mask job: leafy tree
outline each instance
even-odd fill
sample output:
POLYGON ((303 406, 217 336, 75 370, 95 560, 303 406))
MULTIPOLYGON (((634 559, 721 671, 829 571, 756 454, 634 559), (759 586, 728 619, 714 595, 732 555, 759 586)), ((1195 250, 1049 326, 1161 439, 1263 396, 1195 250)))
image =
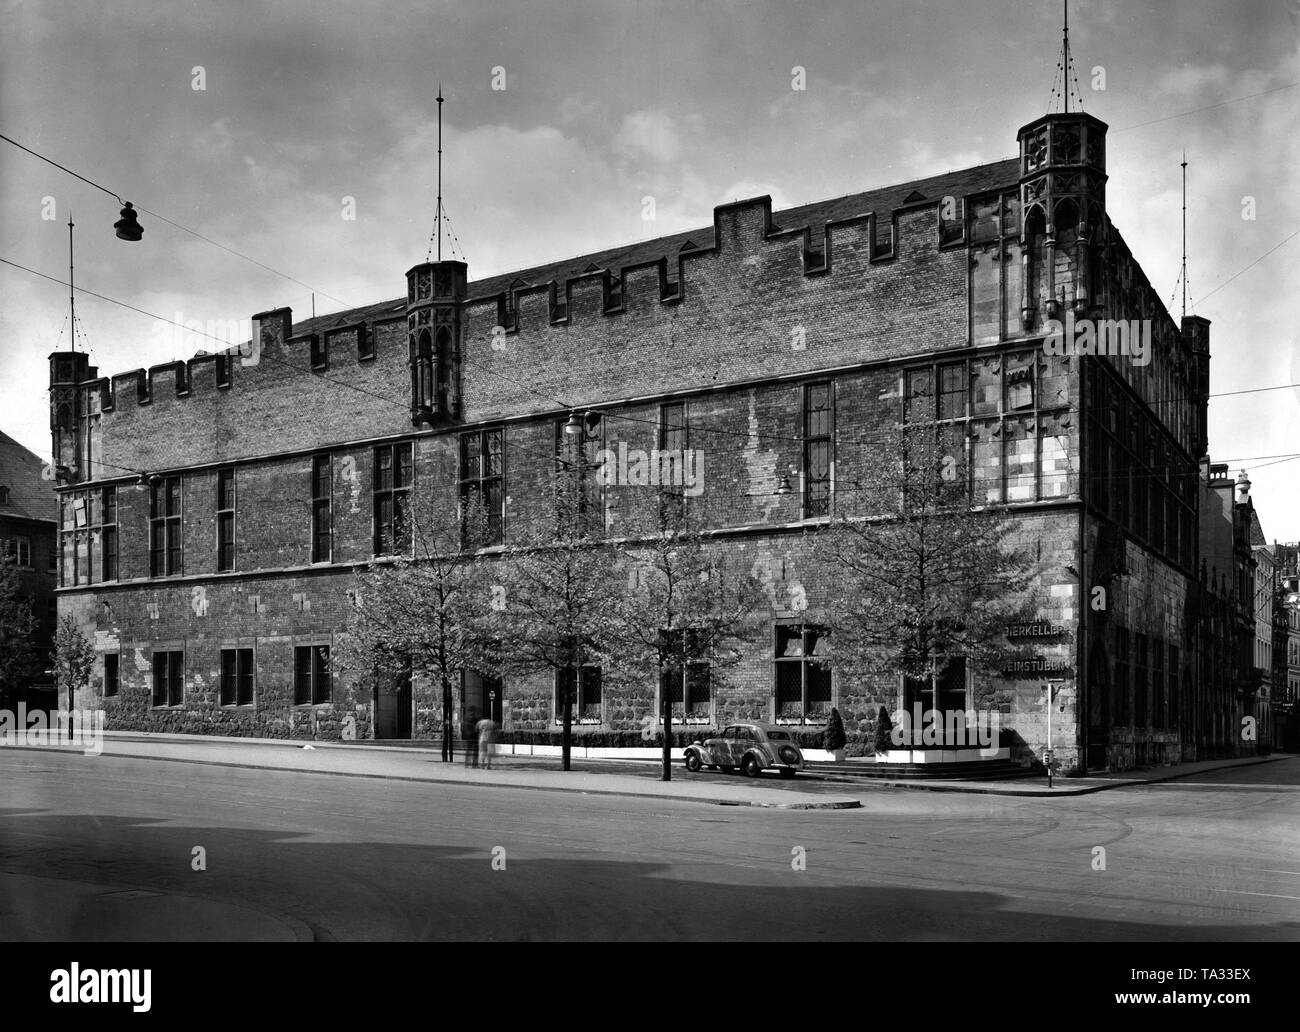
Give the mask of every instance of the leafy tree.
POLYGON ((680 687, 692 663, 705 664, 713 692, 727 669, 741 658, 741 629, 755 609, 761 587, 750 573, 739 574, 729 570, 721 552, 708 546, 706 533, 681 497, 646 492, 658 503, 650 513, 643 505, 637 515, 624 522, 624 532, 632 539, 620 548, 628 582, 611 599, 608 635, 616 657, 611 669, 611 679, 643 684, 647 671, 653 671, 660 689, 663 731, 662 780, 670 781, 674 690, 669 682, 680 687))
POLYGON ((95 655, 92 643, 81 631, 72 615, 65 615, 58 621, 54 649, 54 668, 57 687, 61 696, 66 688, 69 708, 75 706, 78 693, 88 687, 94 663, 95 655))
POLYGON ((1013 526, 1003 507, 976 508, 970 495, 963 441, 946 438, 943 430, 932 424, 919 426, 887 426, 867 449, 867 467, 873 471, 872 483, 846 493, 850 501, 816 537, 816 552, 831 585, 828 622, 836 634, 836 665, 851 676, 898 676, 926 681, 938 710, 938 678, 952 657, 963 656, 977 669, 988 665, 1005 625, 1027 614, 1026 586, 1034 564, 1028 552, 1011 544, 1013 526))
POLYGON ((562 769, 571 770, 573 693, 586 667, 608 668, 611 657, 611 603, 620 587, 612 571, 611 548, 603 541, 605 515, 602 496, 594 490, 588 444, 595 438, 588 429, 586 441, 565 442, 564 453, 557 457, 554 508, 550 513, 541 509, 510 527, 511 542, 493 570, 502 605, 489 611, 486 627, 499 643, 498 662, 502 672, 528 673, 541 669, 554 673, 562 722, 562 769))
POLYGON ((33 639, 38 624, 29 599, 22 597, 19 576, 15 562, 4 549, 0 547, 0 704, 9 709, 13 709, 16 693, 41 671, 41 657, 33 639))

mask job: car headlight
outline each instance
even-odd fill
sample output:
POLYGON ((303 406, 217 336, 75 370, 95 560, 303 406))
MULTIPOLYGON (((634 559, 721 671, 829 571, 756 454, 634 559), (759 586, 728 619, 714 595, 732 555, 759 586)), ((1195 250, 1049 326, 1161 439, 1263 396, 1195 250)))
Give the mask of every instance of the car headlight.
POLYGON ((787 744, 779 748, 779 755, 782 761, 787 764, 797 764, 799 761, 799 754, 797 750, 787 744))

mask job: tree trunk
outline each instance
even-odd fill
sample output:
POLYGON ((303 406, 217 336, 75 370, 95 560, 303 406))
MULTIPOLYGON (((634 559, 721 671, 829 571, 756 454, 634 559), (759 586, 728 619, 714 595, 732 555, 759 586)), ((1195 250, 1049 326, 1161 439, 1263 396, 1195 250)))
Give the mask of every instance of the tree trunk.
POLYGON ((572 696, 577 679, 580 675, 580 668, 575 671, 574 685, 570 686, 566 684, 564 692, 562 722, 562 770, 567 771, 571 769, 572 712, 572 696))
POLYGON ((661 693, 663 697, 663 722, 662 771, 661 780, 667 782, 671 780, 671 746, 672 724, 672 705, 671 694, 662 688, 663 680, 661 671, 661 693))
POLYGON ((444 673, 442 677, 443 699, 443 740, 442 757, 445 762, 452 762, 454 757, 454 747, 452 709, 452 689, 449 681, 444 673))

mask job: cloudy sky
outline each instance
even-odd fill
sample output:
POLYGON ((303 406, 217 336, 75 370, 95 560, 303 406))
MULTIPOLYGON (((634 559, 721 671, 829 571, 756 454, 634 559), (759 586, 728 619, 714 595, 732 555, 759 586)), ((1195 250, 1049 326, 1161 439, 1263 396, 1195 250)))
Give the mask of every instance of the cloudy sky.
MULTIPOLYGON (((146 215, 142 244, 116 240, 114 199, 0 141, 0 256, 61 279, 67 277, 67 211, 77 223, 77 284, 148 312, 183 321, 247 319, 253 312, 288 304, 299 317, 336 310, 401 295, 405 269, 425 256, 435 209, 436 89, 444 89, 444 197, 472 278, 710 223, 714 204, 770 192, 776 209, 1014 155, 1018 126, 1047 111, 1060 42, 1061 4, 1052 0, 755 0, 751 2, 346 1, 0 2, 0 130, 151 210, 285 274, 278 275, 146 215), (806 90, 791 89, 794 66, 806 69, 806 90), (644 197, 654 197, 654 221, 643 220, 644 197)), ((1189 163, 1188 242, 1192 310, 1212 320, 1213 392, 1300 382, 1300 322, 1288 306, 1300 286, 1300 116, 1300 0, 1082 0, 1071 5, 1071 39, 1086 109, 1110 124, 1108 210, 1160 293, 1171 299, 1180 266, 1180 165, 1185 147, 1189 163)), ((66 288, 0 264, 0 427, 42 455, 49 451, 45 356, 68 341, 66 288)), ((1300 462, 1272 459, 1300 451, 1300 387, 1211 400, 1211 453, 1251 472, 1266 534, 1284 540, 1300 539, 1300 462)), ((76 308, 93 361, 109 374, 191 355, 206 342, 137 313, 82 295, 76 308)))

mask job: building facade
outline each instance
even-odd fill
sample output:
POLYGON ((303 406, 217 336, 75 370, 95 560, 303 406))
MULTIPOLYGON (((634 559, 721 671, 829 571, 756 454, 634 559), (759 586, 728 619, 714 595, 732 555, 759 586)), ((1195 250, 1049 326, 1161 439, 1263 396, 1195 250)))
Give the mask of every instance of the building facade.
MULTIPOLYGON (((498 542, 551 495, 561 425, 572 412, 587 412, 585 444, 594 449, 697 448, 704 456, 703 492, 692 501, 732 565, 760 576, 767 594, 748 652, 726 678, 698 685, 682 716, 701 728, 754 717, 816 731, 837 706, 851 735, 870 739, 878 710, 904 706, 902 677, 849 682, 822 641, 827 585, 809 553, 808 535, 837 512, 837 499, 872 482, 862 443, 891 423, 934 424, 960 447, 975 502, 1008 507, 1018 544, 1036 551, 1037 636, 1027 643, 1010 627, 1003 670, 965 670, 950 688, 953 704, 998 712, 1017 760, 1040 759, 1047 738, 1046 677, 1062 682, 1052 726, 1057 757, 1070 769, 1176 762, 1232 749, 1226 703, 1205 686, 1216 647, 1198 534, 1210 361, 1207 320, 1171 318, 1106 213, 1106 124, 1084 113, 1047 115, 1018 130, 1018 157, 773 214, 768 197, 717 207, 711 227, 473 282, 463 262, 422 263, 409 270, 403 297, 295 324, 288 308, 258 313, 247 348, 100 378, 77 352, 51 355, 53 449, 74 478, 61 488, 60 603, 95 641, 98 675, 85 703, 104 707, 109 728, 290 737, 436 737, 442 724, 442 694, 418 674, 392 692, 335 667, 356 569, 409 546, 398 525, 422 486, 435 506, 453 507, 469 491, 486 500, 498 542), (1091 342, 1108 325, 1110 350, 1091 342)), ((452 705, 499 715, 506 736, 557 732, 559 677, 541 673, 496 684, 468 674, 452 705)), ((654 672, 640 689, 608 690, 582 672, 579 735, 644 731, 659 711, 654 672)), ((605 532, 617 533, 621 485, 604 486, 591 502, 605 532)))
MULTIPOLYGON (((57 534, 57 503, 52 474, 46 462, 0 431, 0 547, 17 569, 19 595, 29 602, 37 624, 32 640, 42 660, 41 671, 49 667, 48 659, 55 633, 56 613, 57 562, 55 546, 57 534)), ((52 678, 40 672, 11 687, 11 696, 0 700, 0 708, 15 708, 21 701, 29 710, 40 709, 48 711, 57 707, 52 678)))

